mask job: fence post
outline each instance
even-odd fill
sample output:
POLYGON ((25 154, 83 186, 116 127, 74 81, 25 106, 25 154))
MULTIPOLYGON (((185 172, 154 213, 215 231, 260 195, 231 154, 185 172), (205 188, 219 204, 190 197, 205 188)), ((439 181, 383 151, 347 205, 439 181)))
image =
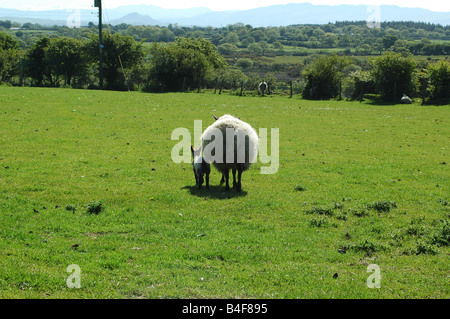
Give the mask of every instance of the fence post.
POLYGON ((241 83, 241 88, 240 95, 238 96, 242 96, 244 87, 244 80, 242 80, 241 83))
POLYGON ((202 82, 202 80, 200 77, 199 81, 197 93, 201 93, 200 92, 202 82))
POLYGON ((290 84, 290 98, 292 98, 293 94, 293 83, 291 79, 290 84))

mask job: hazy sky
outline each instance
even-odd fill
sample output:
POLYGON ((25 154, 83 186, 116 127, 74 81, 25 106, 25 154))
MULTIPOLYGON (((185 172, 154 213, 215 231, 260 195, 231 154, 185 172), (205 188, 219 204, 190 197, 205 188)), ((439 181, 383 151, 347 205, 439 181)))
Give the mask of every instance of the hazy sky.
MULTIPOLYGON (((209 0, 191 0, 187 1, 175 0, 103 0, 103 6, 106 8, 113 8, 124 5, 143 4, 151 4, 166 8, 208 7, 213 10, 219 11, 224 10, 240 10, 277 4, 298 3, 302 3, 307 2, 315 4, 326 4, 330 5, 345 4, 374 5, 388 4, 397 5, 403 7, 416 7, 428 9, 434 11, 439 11, 450 12, 450 1, 446 0, 344 0, 224 0, 219 1, 209 0)), ((10 8, 24 10, 72 9, 77 8, 91 8, 95 0, 0 0, 0 8, 10 8)))

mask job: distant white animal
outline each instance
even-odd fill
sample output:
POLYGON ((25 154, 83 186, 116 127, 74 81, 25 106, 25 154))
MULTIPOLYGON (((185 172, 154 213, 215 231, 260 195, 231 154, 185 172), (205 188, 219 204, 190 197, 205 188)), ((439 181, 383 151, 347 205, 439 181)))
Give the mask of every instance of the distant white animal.
POLYGON ((233 186, 237 191, 241 191, 241 176, 243 171, 247 170, 256 159, 258 148, 258 135, 251 125, 239 119, 227 114, 219 118, 213 115, 216 121, 203 132, 201 139, 204 156, 209 163, 212 163, 217 170, 222 173, 222 178, 221 183, 225 181, 227 191, 230 189, 229 184, 229 170, 232 169, 233 179, 233 186), (238 179, 236 183, 236 170, 238 174, 238 179))
POLYGON ((411 98, 406 95, 407 94, 403 94, 402 98, 401 99, 401 103, 404 104, 411 104, 412 102, 411 98))
POLYGON ((264 96, 265 92, 266 91, 268 87, 267 83, 263 81, 263 82, 260 83, 258 87, 259 91, 263 94, 261 95, 264 96))
POLYGON ((204 177, 205 175, 206 186, 208 189, 209 185, 210 165, 201 155, 201 149, 200 147, 196 150, 195 151, 191 145, 191 151, 193 158, 193 164, 192 162, 196 183, 196 185, 200 190, 204 181, 204 177))

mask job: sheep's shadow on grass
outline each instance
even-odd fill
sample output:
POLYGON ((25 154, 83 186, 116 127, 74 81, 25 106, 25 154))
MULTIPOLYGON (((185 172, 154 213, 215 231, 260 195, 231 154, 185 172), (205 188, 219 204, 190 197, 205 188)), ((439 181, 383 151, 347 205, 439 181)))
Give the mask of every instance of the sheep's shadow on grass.
POLYGON ((232 186, 229 191, 225 191, 225 186, 215 185, 210 185, 207 189, 204 185, 200 190, 194 185, 183 186, 182 189, 187 189, 191 195, 199 197, 215 199, 227 199, 239 197, 245 197, 248 193, 244 190, 239 191, 241 192, 236 191, 232 186))

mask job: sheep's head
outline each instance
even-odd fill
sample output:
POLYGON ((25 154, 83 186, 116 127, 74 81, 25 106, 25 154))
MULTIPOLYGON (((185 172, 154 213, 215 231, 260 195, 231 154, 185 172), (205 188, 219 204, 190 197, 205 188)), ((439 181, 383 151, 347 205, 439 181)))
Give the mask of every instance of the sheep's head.
MULTIPOLYGON (((214 118, 216 122, 219 118, 220 117, 218 117, 213 114, 212 115, 214 118)), ((237 117, 237 119, 240 119, 240 117, 237 117)))

